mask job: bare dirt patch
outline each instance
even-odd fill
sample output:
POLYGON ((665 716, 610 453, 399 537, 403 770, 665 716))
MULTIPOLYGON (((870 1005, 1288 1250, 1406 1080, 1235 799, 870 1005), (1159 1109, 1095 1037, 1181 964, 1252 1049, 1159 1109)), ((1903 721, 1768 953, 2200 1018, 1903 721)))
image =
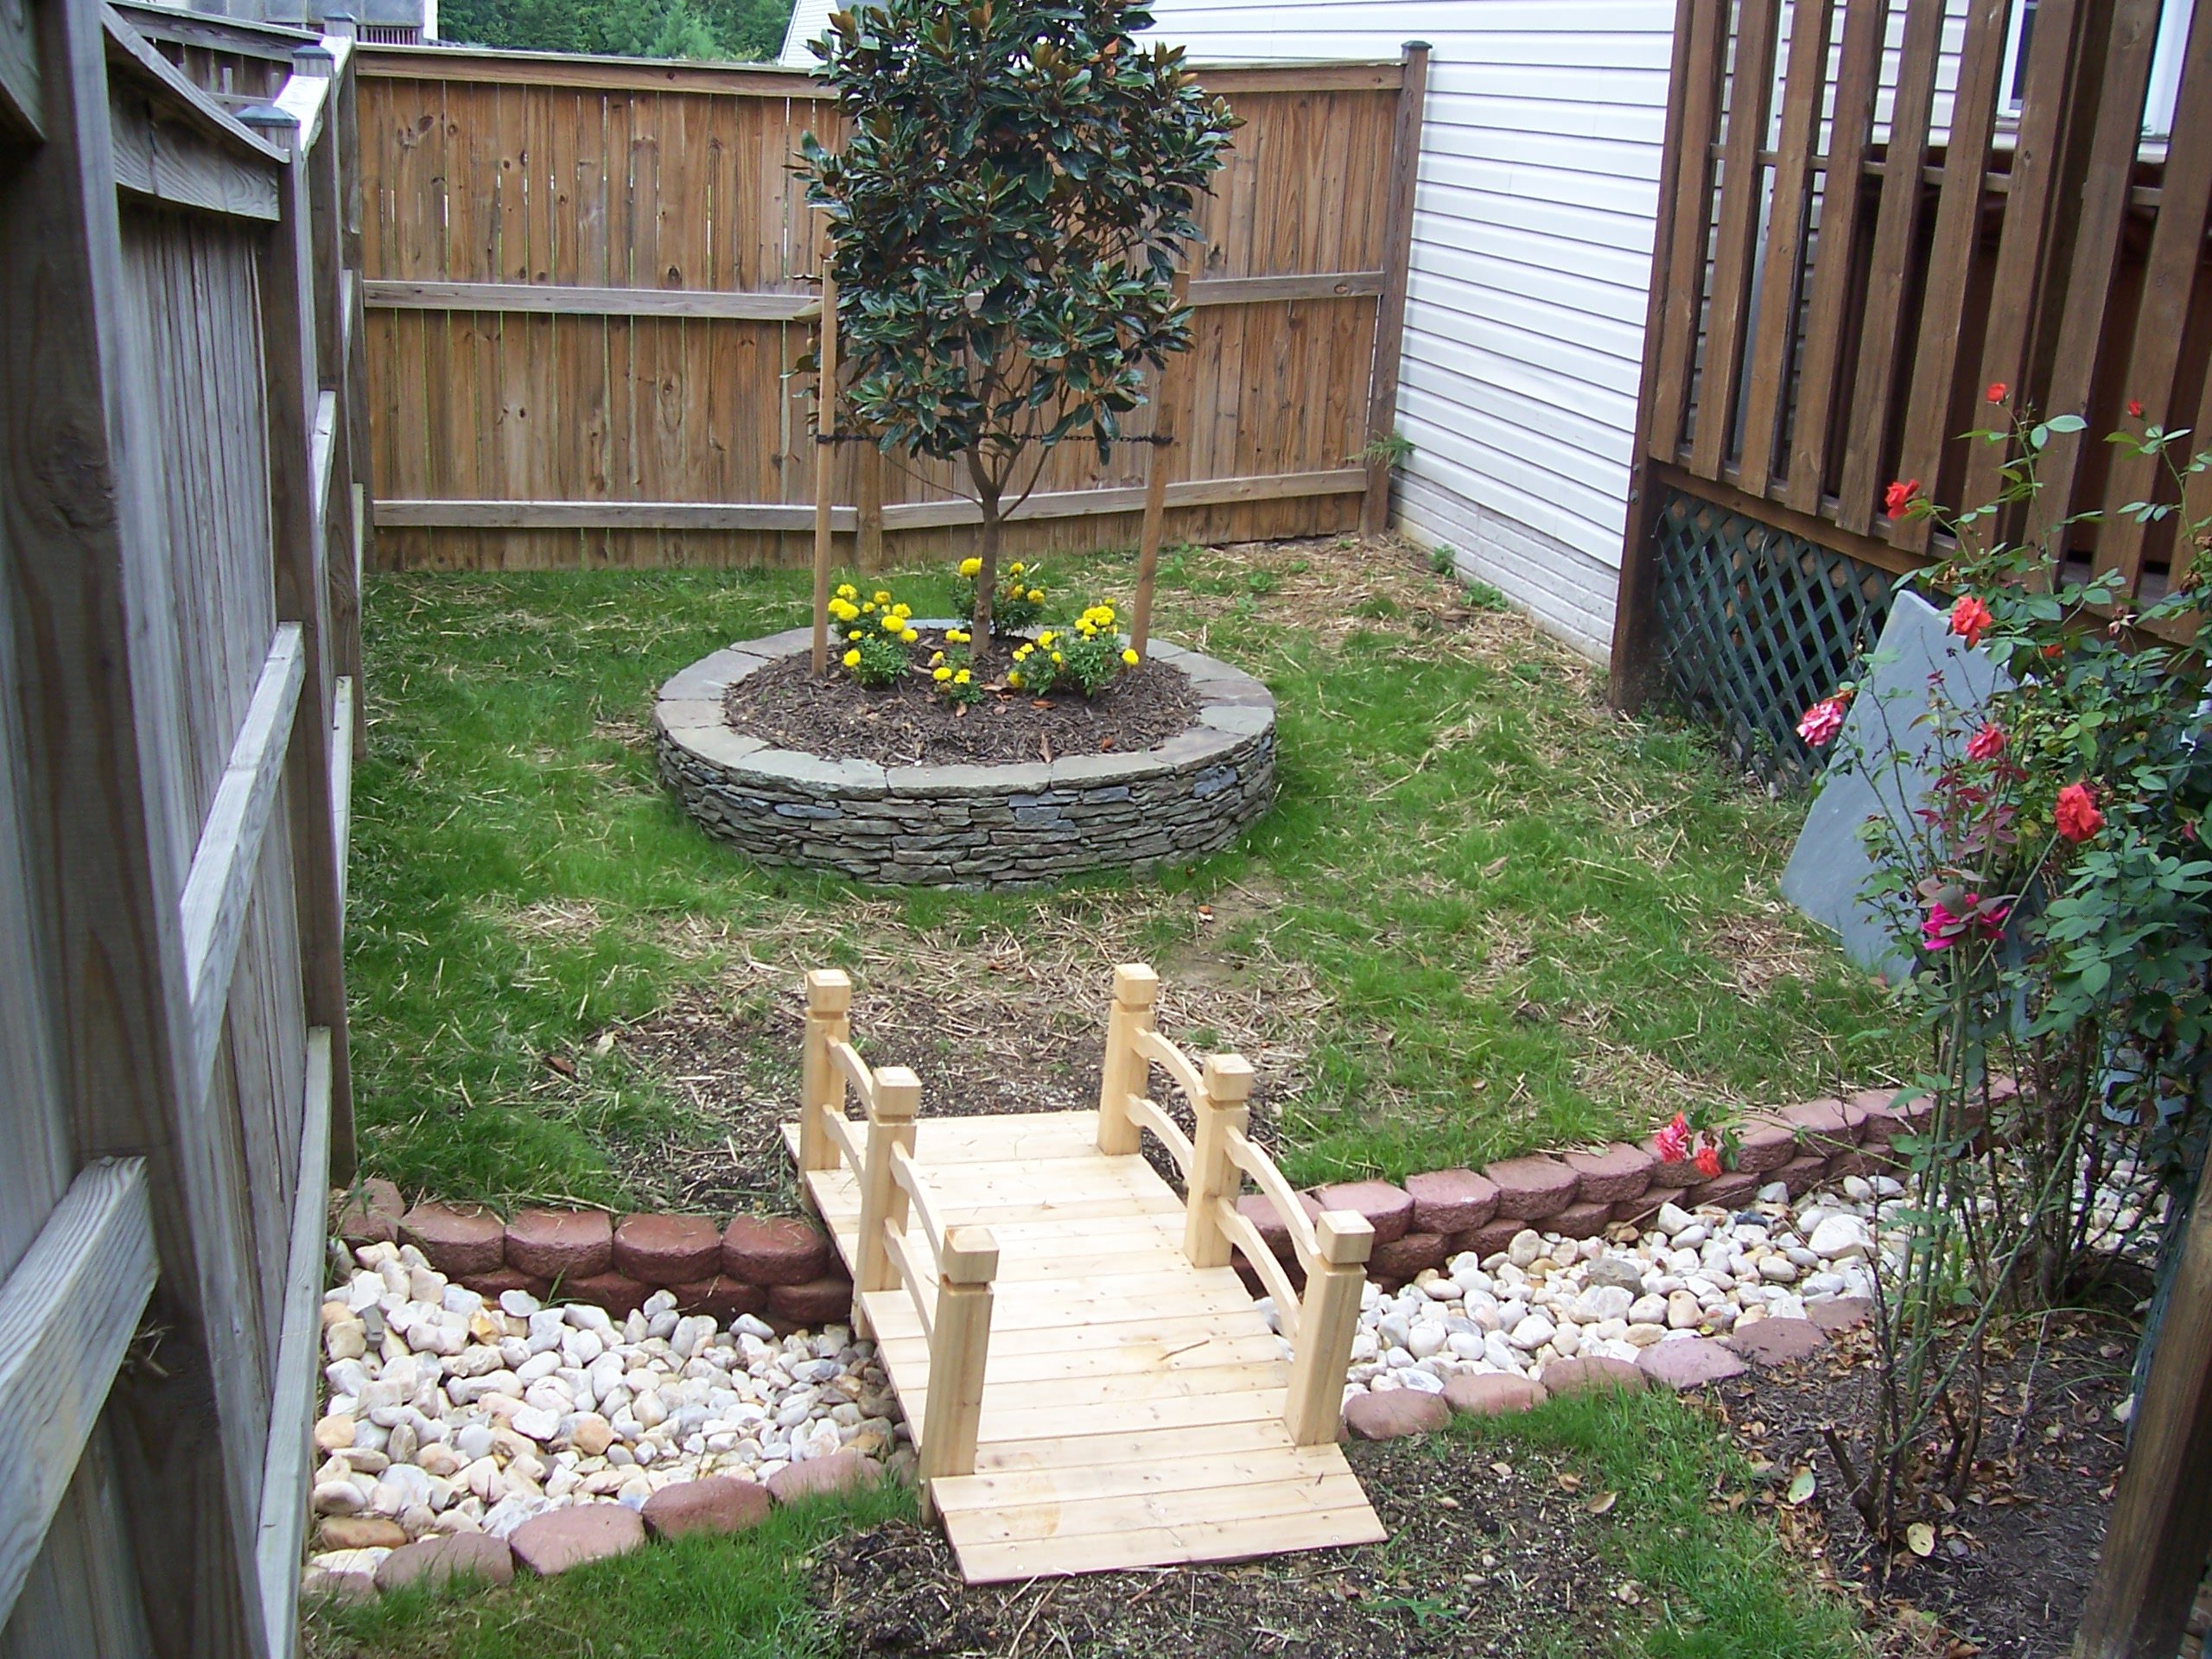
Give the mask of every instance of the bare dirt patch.
POLYGON ((1989 1377, 1992 1409, 1967 1503, 1939 1520, 1936 1549, 1928 1560, 1880 1548, 1847 1499, 1844 1478, 1822 1442, 1822 1427, 1853 1425, 1877 1377, 1866 1332, 1856 1332, 1798 1366, 1754 1373, 1723 1385, 1716 1405, 1751 1456, 1772 1465, 1764 1503, 1783 1536, 1820 1575, 1854 1593, 1897 1659, 2057 1659, 2067 1653, 2094 1568, 2125 1446, 2125 1429, 2111 1414, 2125 1395, 2135 1332, 2123 1319, 2073 1313, 2023 1323, 1994 1347, 1989 1377), (1776 1496, 1805 1467, 1815 1474, 1815 1495, 1799 1509, 1776 1496))
MULTIPOLYGON (((804 653, 781 658, 734 683, 725 695, 725 710, 734 729, 784 748, 888 766, 1020 763, 1081 754, 1141 752, 1191 728, 1200 703, 1186 676, 1169 664, 1151 661, 1123 673, 1092 698, 1064 692, 1038 699, 998 683, 973 704, 955 703, 935 691, 928 658, 944 642, 933 632, 912 648, 914 665, 905 677, 887 687, 870 688, 840 672, 817 682, 804 653)), ((995 667, 1007 667, 1003 646, 995 667)))
POLYGON ((1115 1573, 971 1588, 963 1583, 949 1547, 937 1529, 899 1522, 841 1539, 823 1549, 814 1565, 813 1595, 837 1626, 840 1651, 858 1658, 964 1659, 1174 1654, 1192 1659, 1421 1659, 1483 1652, 1506 1659, 1617 1651, 1637 1620, 1641 1591, 1602 1559, 1607 1520, 1598 1516, 1546 1452, 1519 1447, 1502 1455, 1440 1439, 1352 1446, 1348 1455, 1391 1536, 1383 1544, 1285 1555, 1243 1563, 1115 1573))

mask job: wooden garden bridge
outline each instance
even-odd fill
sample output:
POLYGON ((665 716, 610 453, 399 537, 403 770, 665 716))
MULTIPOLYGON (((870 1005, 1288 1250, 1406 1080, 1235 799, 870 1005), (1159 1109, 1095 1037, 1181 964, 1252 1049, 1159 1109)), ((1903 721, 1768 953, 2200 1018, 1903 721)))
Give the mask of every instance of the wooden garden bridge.
POLYGON ((915 1434, 926 1510, 940 1517, 969 1583, 1253 1555, 1382 1540, 1386 1535, 1337 1444, 1341 1395, 1373 1236, 1366 1220, 1349 1212, 1312 1216, 1247 1129, 1251 1067, 1233 1053, 1193 1061, 1153 1028, 1157 979, 1148 967, 1117 968, 1098 1110, 918 1120, 919 1082, 907 1067, 869 1068, 849 1040, 849 980, 834 969, 809 975, 801 1117, 786 1132, 806 1190, 855 1276, 856 1325, 875 1340, 915 1434), (1236 1199, 1248 1176, 1282 1216, 1305 1274, 1303 1296, 1236 1199), (1164 1070, 1192 1107, 1197 1133, 1188 1137, 1147 1094, 1151 1066, 1164 1070), (1230 1262, 1239 1251, 1274 1294, 1291 1357, 1230 1262), (1169 1149, 1187 1185, 1181 1199, 1141 1154, 1147 1130, 1169 1149), (866 1121, 847 1117, 848 1093, 859 1096, 866 1121))

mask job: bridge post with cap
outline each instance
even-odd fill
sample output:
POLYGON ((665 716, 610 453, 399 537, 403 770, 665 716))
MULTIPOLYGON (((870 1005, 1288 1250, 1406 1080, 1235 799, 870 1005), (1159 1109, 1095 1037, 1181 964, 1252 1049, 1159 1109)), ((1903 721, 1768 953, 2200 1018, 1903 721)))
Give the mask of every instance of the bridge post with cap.
POLYGON ((931 1335, 929 1381, 917 1464, 925 1519, 936 1518, 931 1484, 938 1478, 974 1472, 994 1298, 992 1284, 999 1267, 999 1249, 989 1229, 969 1225, 950 1229, 938 1260, 938 1290, 931 1335))
POLYGON ((1308 1264, 1307 1281, 1302 1299, 1284 1422, 1294 1443, 1303 1446, 1332 1443, 1338 1436, 1345 1376, 1359 1317, 1364 1268, 1374 1243, 1372 1224, 1354 1211, 1326 1211, 1315 1220, 1319 1260, 1308 1264))
POLYGON ((1230 1154, 1230 1135, 1248 1130, 1249 1119, 1249 1096, 1255 1079, 1252 1065, 1239 1054, 1228 1053, 1207 1056, 1202 1065, 1200 1096, 1192 1103, 1195 1120, 1192 1166, 1188 1175, 1184 1251, 1192 1265, 1202 1268, 1228 1266, 1233 1246, 1220 1223, 1217 1205, 1234 1202, 1242 1184, 1242 1172, 1230 1154))
POLYGON ((1138 1034, 1154 1030, 1159 978, 1150 966, 1140 963, 1118 965, 1114 971, 1113 998, 1109 1012, 1102 1077, 1096 1146, 1102 1154, 1130 1155, 1141 1150, 1141 1129, 1129 1116, 1127 1103, 1131 1095, 1142 1093, 1148 1065, 1134 1046, 1138 1034))
POLYGON ((897 1287, 899 1271, 888 1256, 887 1234, 905 1232, 910 1207, 907 1192, 895 1179, 893 1148, 903 1148, 911 1159, 914 1147, 920 1087, 917 1075, 905 1066, 887 1066, 876 1071, 868 1109, 863 1166, 860 1173, 861 1205, 854 1265, 855 1334, 872 1336, 863 1301, 865 1293, 897 1287))
POLYGON ((852 993, 850 978, 840 969, 810 970, 805 976, 806 1014, 803 1041, 799 1160, 800 1173, 836 1167, 839 1155, 823 1123, 823 1113, 842 1109, 844 1084, 830 1055, 831 1045, 850 1040, 849 1013, 852 993))

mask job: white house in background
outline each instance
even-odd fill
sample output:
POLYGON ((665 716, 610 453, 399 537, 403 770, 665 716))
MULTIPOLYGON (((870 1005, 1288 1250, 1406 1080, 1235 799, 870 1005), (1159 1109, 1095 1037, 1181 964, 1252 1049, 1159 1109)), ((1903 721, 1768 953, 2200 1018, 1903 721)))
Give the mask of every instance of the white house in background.
POLYGON ((783 66, 814 69, 817 62, 806 43, 824 35, 830 13, 839 8, 838 0, 796 0, 778 61, 783 66))
POLYGON ((1671 0, 1153 0, 1156 31, 1203 60, 1393 58, 1409 38, 1432 45, 1399 400, 1399 429, 1415 448, 1402 470, 1396 518, 1409 536, 1455 548, 1462 571, 1491 583, 1582 652, 1602 658, 1609 648, 1625 517, 1674 22, 1671 0))

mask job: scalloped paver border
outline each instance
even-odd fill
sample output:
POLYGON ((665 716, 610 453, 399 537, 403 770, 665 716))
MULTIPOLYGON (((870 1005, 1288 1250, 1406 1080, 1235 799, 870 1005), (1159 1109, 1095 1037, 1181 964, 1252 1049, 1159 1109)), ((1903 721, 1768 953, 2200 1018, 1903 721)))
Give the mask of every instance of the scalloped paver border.
POLYGON ((763 862, 825 868, 870 883, 1008 888, 1045 886, 1084 871, 1156 865, 1217 851, 1264 811, 1274 796, 1275 702, 1263 683, 1229 664, 1181 647, 1154 642, 1153 659, 1176 666, 1190 678, 1201 706, 1192 728, 1149 749, 1008 765, 893 767, 778 748, 733 730, 722 712, 728 686, 776 660, 810 649, 811 631, 803 627, 729 645, 683 670, 661 687, 653 725, 659 775, 703 829, 763 862))

